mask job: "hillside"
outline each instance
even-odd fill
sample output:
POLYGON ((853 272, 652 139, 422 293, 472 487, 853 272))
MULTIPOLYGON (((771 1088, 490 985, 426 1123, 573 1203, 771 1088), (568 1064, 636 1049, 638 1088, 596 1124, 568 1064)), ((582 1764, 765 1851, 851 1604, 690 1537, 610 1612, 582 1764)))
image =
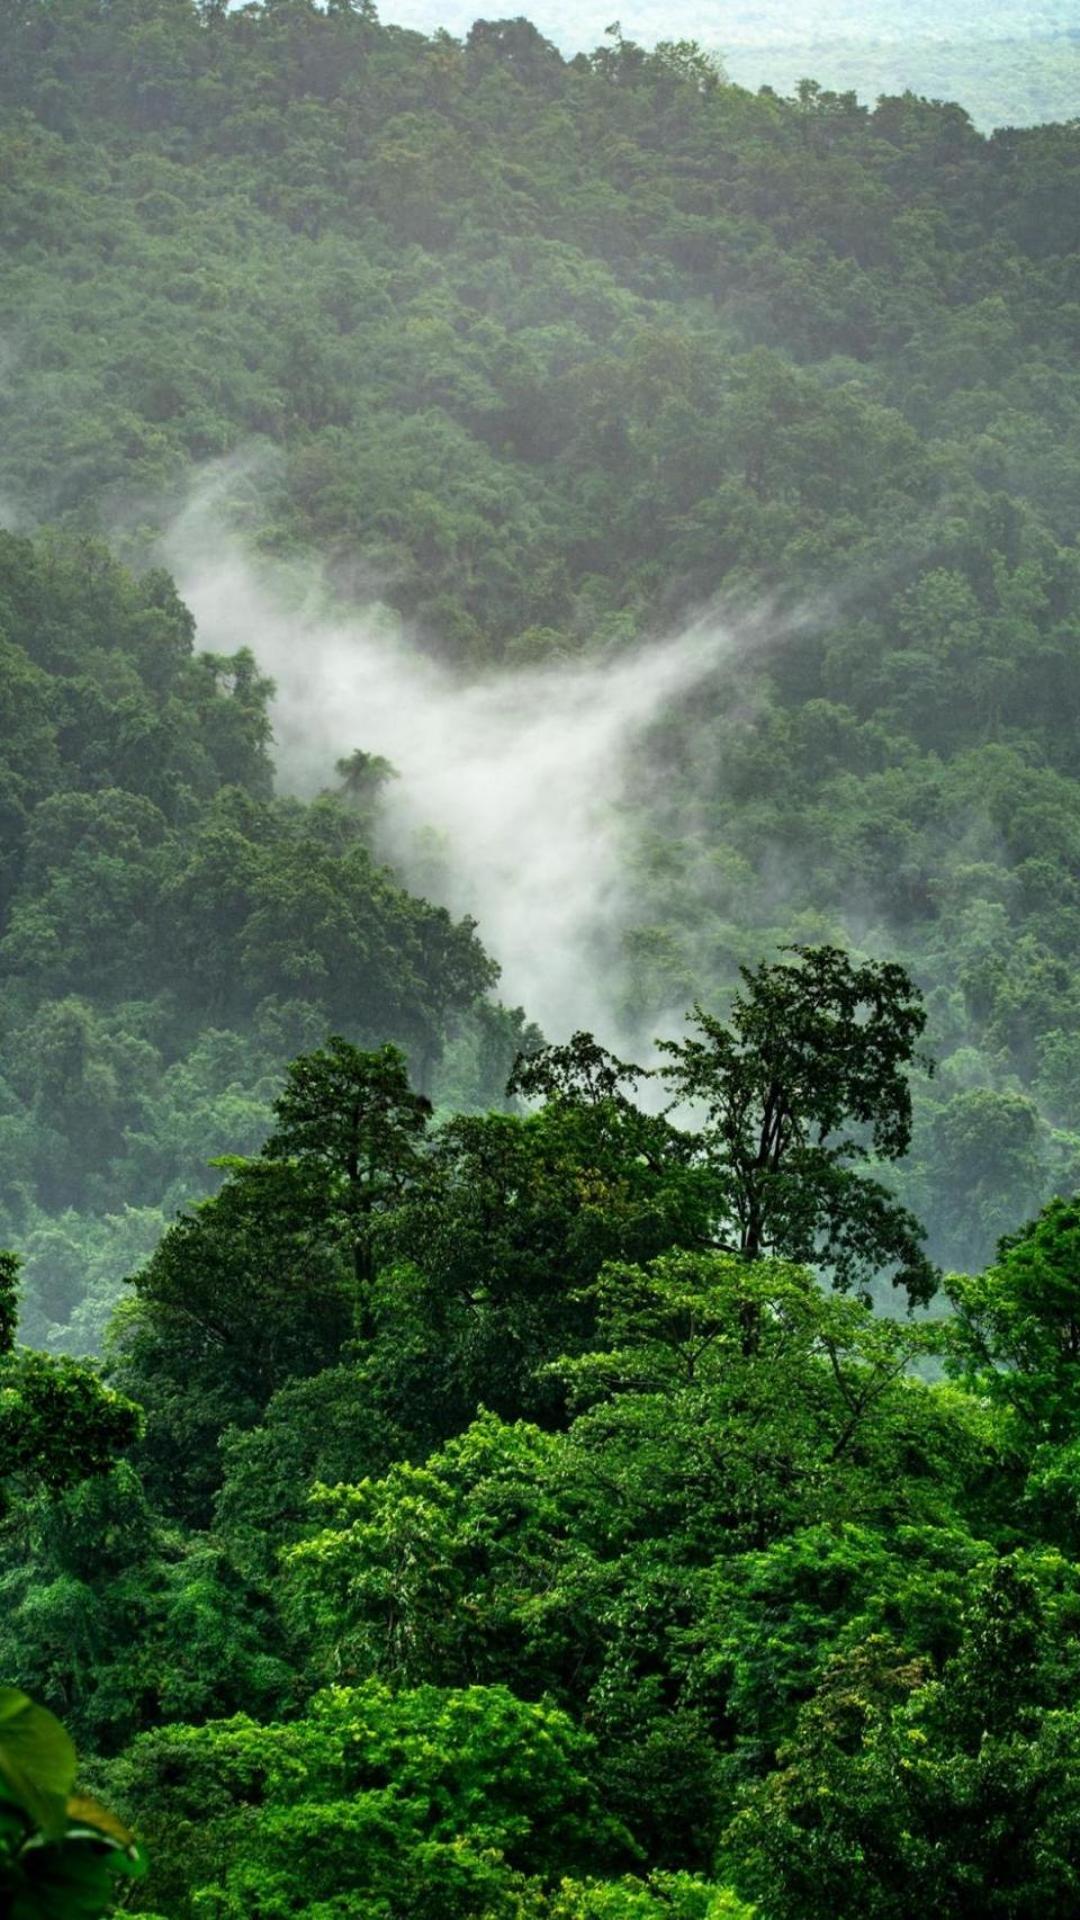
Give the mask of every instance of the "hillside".
POLYGON ((410 1048, 420 1078, 433 1087, 448 1043, 454 1039, 465 1096, 481 1103, 500 1098, 522 1025, 485 998, 498 973, 465 923, 404 892, 372 856, 364 793, 332 771, 332 790, 311 806, 273 797, 266 684, 248 651, 217 657, 194 650, 192 622, 164 573, 132 576, 89 539, 27 540, 4 534, 0 539, 0 633, 3 637, 3 838, 0 1018, 5 1042, 0 1101, 3 1171, 0 1232, 26 1255, 23 1331, 29 1340, 83 1350, 98 1347, 123 1275, 150 1253, 176 1207, 219 1181, 208 1162, 258 1146, 284 1066, 299 1047, 337 1024, 374 1043, 392 1036, 410 1048))
POLYGON ((141 566, 210 469, 239 541, 290 562, 315 552, 361 611, 375 596, 455 672, 613 658, 704 615, 735 627, 732 663, 638 743, 626 825, 632 913, 603 959, 615 1035, 646 1036, 696 994, 724 991, 736 967, 795 935, 844 939, 903 956, 929 993, 939 1078, 923 1105, 907 1187, 946 1261, 974 1264, 1075 1166, 1077 978, 1077 527, 1080 523, 1075 277, 1077 133, 1063 126, 981 137, 960 110, 898 97, 873 110, 813 90, 788 103, 731 87, 691 48, 646 53, 622 40, 567 62, 525 23, 477 26, 464 44, 380 26, 371 11, 284 4, 226 15, 164 0, 91 12, 69 0, 11 8, 5 69, 2 495, 13 523, 103 531, 141 566))
POLYGON ((749 93, 693 42, 562 52, 522 18, 423 35, 339 0, 0 0, 0 1246, 0 1756, 0 1912, 23 1920, 922 1920, 1074 1920, 1080 1877, 1080 899, 1080 293, 1076 123, 982 134, 961 106, 832 92, 749 93))

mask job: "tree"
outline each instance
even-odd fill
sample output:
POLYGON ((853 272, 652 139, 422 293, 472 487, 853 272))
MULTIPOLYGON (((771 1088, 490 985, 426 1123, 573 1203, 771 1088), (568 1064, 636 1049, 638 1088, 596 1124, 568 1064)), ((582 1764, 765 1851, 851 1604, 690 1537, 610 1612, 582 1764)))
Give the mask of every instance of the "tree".
POLYGON ((366 838, 370 838, 376 821, 384 787, 398 775, 392 763, 383 756, 357 748, 352 753, 337 760, 334 766, 340 780, 339 794, 357 818, 366 838))
POLYGON ((1074 1442, 1080 1413, 1080 1199, 1052 1199, 1033 1222, 1000 1242, 997 1261, 981 1275, 951 1275, 947 1286, 956 1317, 952 1342, 954 1367, 978 1388, 1015 1409, 1028 1441, 1074 1442))
POLYGON ((706 1868, 719 1830, 722 1780, 760 1765, 847 1624, 844 1562, 856 1565, 848 1585, 864 1593, 885 1565, 883 1607, 943 1634, 958 1609, 955 1573, 976 1560, 954 1515, 959 1490, 995 1459, 967 1402, 911 1378, 913 1364, 933 1349, 933 1331, 827 1293, 800 1269, 716 1253, 666 1256, 644 1268, 607 1268, 596 1289, 594 1350, 557 1363, 575 1418, 563 1433, 483 1413, 421 1466, 401 1458, 380 1478, 316 1489, 313 1531, 283 1554, 283 1606, 320 1680, 375 1672, 396 1685, 501 1681, 528 1699, 550 1695, 598 1733, 606 1804, 626 1821, 653 1861, 706 1868), (821 1601, 802 1605, 802 1626, 738 1600, 741 1562, 816 1529, 821 1601), (728 1680, 718 1647, 741 1627, 747 1644, 742 1676, 728 1680), (748 1301, 756 1314, 759 1338, 749 1351, 744 1339, 748 1301), (929 1590, 938 1567, 946 1589, 938 1601, 929 1590))
POLYGON ((935 1328, 870 1313, 860 1301, 826 1295, 805 1270, 773 1259, 752 1263, 733 1253, 667 1254, 643 1267, 611 1265, 596 1285, 597 1325, 593 1351, 556 1363, 578 1416, 569 1432, 575 1445, 603 1460, 604 1485, 624 1484, 616 1525, 628 1541, 639 1527, 678 1539, 681 1562, 710 1557, 719 1538, 728 1550, 759 1547, 796 1528, 872 1506, 894 1518, 924 1515, 917 1476, 902 1484, 898 1463, 936 1447, 935 1418, 951 1426, 951 1446, 965 1452, 964 1421, 942 1405, 932 1410, 909 1377, 914 1361, 935 1351, 939 1340, 935 1328))
POLYGON ((319 1202, 341 1226, 352 1247, 361 1332, 370 1331, 370 1311, 365 1299, 376 1269, 373 1229, 376 1216, 399 1203, 422 1171, 419 1146, 431 1120, 431 1100, 411 1088, 405 1056, 392 1044, 366 1053, 333 1035, 324 1048, 300 1058, 289 1068, 283 1092, 274 1105, 278 1126, 264 1148, 264 1159, 288 1161, 317 1183, 319 1202))
POLYGON ((254 1426, 273 1396, 289 1382, 334 1366, 350 1338, 370 1340, 375 1330, 373 1295, 380 1223, 419 1179, 424 1164, 419 1148, 430 1119, 430 1102, 410 1089, 405 1057, 393 1046, 365 1053, 337 1037, 293 1062, 274 1110, 278 1126, 257 1158, 220 1160, 229 1176, 219 1193, 176 1221, 132 1283, 134 1298, 117 1317, 113 1348, 115 1375, 149 1409, 143 1459, 158 1498, 189 1517, 206 1516, 222 1471, 217 1442, 224 1428, 254 1426))
POLYGON ((794 947, 798 960, 743 970, 728 1024, 696 1007, 693 1018, 699 1033, 686 1040, 660 1043, 670 1063, 662 1076, 678 1100, 705 1111, 699 1151, 715 1180, 717 1243, 753 1261, 768 1253, 830 1269, 834 1286, 867 1293, 872 1281, 888 1266, 912 1303, 930 1299, 937 1277, 921 1246, 922 1228, 879 1182, 854 1172, 850 1163, 901 1159, 911 1140, 911 1098, 907 1075, 926 1017, 917 991, 902 967, 891 963, 853 963, 839 949, 794 947))
POLYGON ((0 1252, 0 1358, 7 1356, 13 1350, 18 1322, 18 1283, 19 1263, 16 1256, 9 1252, 0 1252))
POLYGON ((445 1410, 441 1436, 464 1426, 479 1403, 505 1414, 559 1420, 562 1394, 543 1364, 590 1343, 595 1318, 589 1289, 608 1260, 647 1260, 678 1243, 700 1244, 707 1222, 687 1141, 662 1118, 642 1111, 608 1083, 617 1070, 587 1036, 577 1035, 569 1048, 551 1048, 517 1064, 509 1091, 550 1096, 535 1114, 455 1115, 434 1136, 426 1179, 385 1226, 386 1257, 408 1265, 415 1279, 408 1295, 415 1341, 397 1340, 392 1309, 386 1317, 388 1375, 400 1364, 414 1367, 412 1402, 420 1396, 420 1377, 428 1381, 424 1405, 445 1410))
POLYGON ((955 1094, 934 1117, 927 1131, 926 1170, 923 1186, 927 1214, 944 1263, 970 1270, 989 1260, 1000 1238, 1038 1206, 1049 1185, 1048 1142, 1034 1102, 1017 1094, 977 1088, 955 1094))
POLYGON ((138 1456, 156 1501, 190 1521, 205 1519, 220 1477, 219 1438, 228 1426, 253 1426, 275 1391, 287 1381, 334 1364, 356 1326, 356 1288, 351 1245, 342 1243, 339 1221, 321 1219, 311 1179, 290 1164, 260 1158, 236 1165, 221 1192, 174 1222, 145 1266, 129 1280, 133 1296, 118 1309, 111 1337, 111 1377, 147 1409, 146 1433, 138 1456))
POLYGON ((371 1912, 392 1920, 505 1920, 533 1911, 519 1899, 570 1868, 630 1864, 634 1852, 628 1836, 601 1805, 590 1775, 594 1742, 566 1715, 547 1704, 520 1701, 506 1687, 397 1690, 370 1679, 357 1687, 338 1686, 315 1697, 302 1718, 261 1727, 245 1715, 199 1727, 170 1726, 137 1740, 116 1777, 145 1831, 159 1871, 154 1894, 181 1920, 211 1901, 223 1920, 244 1920, 255 1911, 286 1912, 304 1920, 337 1911, 371 1912))
POLYGON ((14 1494, 44 1489, 56 1493, 88 1477, 109 1472, 119 1454, 135 1440, 141 1423, 137 1406, 105 1386, 90 1367, 64 1357, 55 1358, 16 1346, 18 1260, 10 1253, 0 1254, 0 1516, 14 1494))
POLYGON ((1053 1556, 1016 1554, 983 1567, 973 1587, 956 1651, 937 1671, 886 1634, 873 1635, 832 1662, 780 1753, 780 1766, 750 1791, 727 1836, 726 1857, 739 1887, 779 1920, 901 1920, 914 1912, 932 1912, 946 1920, 1066 1920, 1074 1912, 1080 1877, 1078 1769, 1080 1718, 1075 1709, 1076 1656, 1063 1629, 1077 1602, 1076 1574, 1053 1556))

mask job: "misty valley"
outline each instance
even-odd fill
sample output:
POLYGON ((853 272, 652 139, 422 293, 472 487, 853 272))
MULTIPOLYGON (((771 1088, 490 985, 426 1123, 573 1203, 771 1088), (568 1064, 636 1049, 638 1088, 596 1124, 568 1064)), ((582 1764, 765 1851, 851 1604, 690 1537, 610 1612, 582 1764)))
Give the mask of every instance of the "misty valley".
POLYGON ((0 0, 0 1917, 43 1920, 1072 1920, 1080 1900, 1080 127, 1068 58, 1041 93, 1046 46, 1076 39, 1064 11, 955 8, 942 33, 920 6, 894 81, 895 24, 840 8, 608 22, 379 15, 368 0, 0 0), (770 80, 742 63, 773 36, 782 50, 844 45, 837 72, 770 80))

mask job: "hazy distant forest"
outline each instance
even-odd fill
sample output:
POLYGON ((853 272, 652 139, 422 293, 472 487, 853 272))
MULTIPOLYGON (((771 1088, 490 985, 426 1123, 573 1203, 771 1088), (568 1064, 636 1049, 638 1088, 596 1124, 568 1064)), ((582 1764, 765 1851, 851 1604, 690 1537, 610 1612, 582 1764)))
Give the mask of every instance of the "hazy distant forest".
MULTIPOLYGON (((962 106, 826 90, 747 92, 690 39, 642 47, 618 31, 569 59, 523 18, 428 35, 380 23, 373 6, 299 0, 0 0, 0 1247, 0 1719, 0 1912, 35 1920, 543 1920, 1070 1920, 1080 1904, 1080 179, 1080 122, 979 131, 962 106), (603 1032, 545 1031, 505 987, 482 912, 444 905, 446 821, 430 819, 431 885, 387 860, 383 823, 397 775, 363 733, 294 792, 256 618, 208 653, 165 562, 172 531, 211 485, 197 528, 279 582, 315 565, 336 621, 379 619, 455 686, 542 687, 570 668, 616 677, 696 631, 729 635, 708 674, 655 704, 611 796, 626 904, 582 960, 603 1032)), ((541 977, 547 926, 540 873, 529 934, 541 977)))
MULTIPOLYGON (((616 23, 627 38, 650 45, 671 37, 690 38, 721 62, 730 78, 746 87, 792 92, 805 76, 834 89, 853 89, 864 99, 910 90, 933 100, 958 100, 982 130, 1074 118, 1080 96, 1080 20, 1073 0, 908 0, 901 9, 887 0, 682 0, 674 10, 667 0, 620 0, 617 23, 599 0, 540 0, 529 18, 566 56, 596 47, 616 23)), ((464 37, 475 18, 468 0, 391 0, 385 18, 429 33, 441 27, 464 37)))

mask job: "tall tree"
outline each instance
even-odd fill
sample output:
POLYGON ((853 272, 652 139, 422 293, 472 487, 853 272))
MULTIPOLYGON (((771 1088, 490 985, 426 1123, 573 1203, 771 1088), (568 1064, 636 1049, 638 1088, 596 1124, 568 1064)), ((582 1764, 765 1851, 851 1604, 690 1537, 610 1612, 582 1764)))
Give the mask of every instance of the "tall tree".
POLYGON ((922 1248, 923 1230, 881 1183, 853 1169, 873 1158, 896 1162, 910 1145, 912 1114, 908 1069, 915 1062, 931 1067, 915 1051, 927 1019, 917 990, 903 968, 893 963, 854 963, 836 947, 797 947, 794 960, 742 970, 743 990, 735 995, 728 1023, 695 1007, 696 1033, 687 1039, 660 1043, 670 1063, 662 1076, 678 1100, 703 1113, 699 1148, 715 1177, 717 1243, 752 1260, 772 1254, 828 1269, 837 1288, 867 1292, 873 1279, 889 1268, 912 1302, 926 1302, 936 1289, 936 1275, 922 1248))
POLYGON ((289 1068, 285 1088, 275 1106, 278 1125, 263 1151, 265 1160, 288 1160, 317 1181, 321 1198, 350 1238, 358 1293, 358 1314, 365 1330, 368 1316, 366 1296, 375 1272, 375 1254, 372 1229, 376 1215, 399 1202, 422 1169, 418 1147, 432 1117, 431 1101, 411 1088, 405 1056, 392 1044, 366 1053, 333 1035, 325 1047, 301 1057, 289 1068))

